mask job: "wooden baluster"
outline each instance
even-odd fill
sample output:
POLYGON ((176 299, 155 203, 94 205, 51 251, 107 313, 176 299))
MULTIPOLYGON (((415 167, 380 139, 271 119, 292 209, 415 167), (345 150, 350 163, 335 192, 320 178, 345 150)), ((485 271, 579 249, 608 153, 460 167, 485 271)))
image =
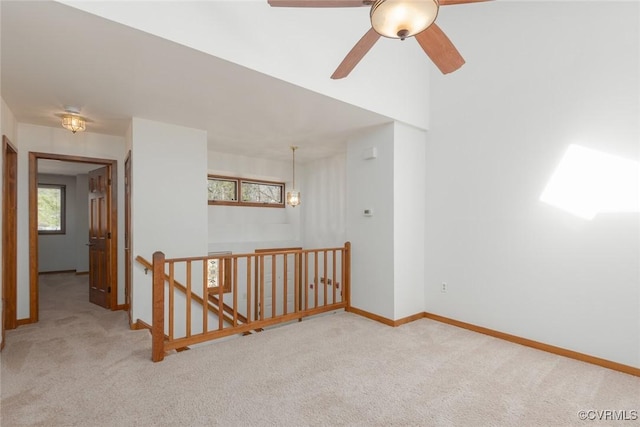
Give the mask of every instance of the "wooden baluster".
POLYGON ((301 252, 297 252, 294 256, 295 256, 294 261, 294 312, 298 312, 300 309, 300 297, 301 291, 300 293, 301 262, 300 258, 301 256, 301 252))
POLYGON ((345 245, 346 259, 343 266, 344 277, 343 284, 343 288, 344 298, 346 302, 346 309, 350 309, 351 305, 350 295, 351 281, 351 243, 346 241, 345 245))
POLYGON ((260 272, 259 257, 257 256, 255 257, 254 286, 254 320, 260 320, 260 314, 261 310, 260 305, 260 288, 259 290, 260 284, 260 272))
POLYGON ((272 264, 271 268, 272 276, 272 298, 271 305, 272 303, 271 318, 276 317, 277 313, 276 311, 277 299, 277 285, 276 287, 277 279, 277 267, 276 263, 277 259, 276 255, 271 255, 272 264))
POLYGON ((264 320, 264 279, 264 256, 260 254, 260 271, 259 276, 260 287, 259 291, 260 297, 259 311, 260 315, 260 320, 264 320))
POLYGON ((303 283, 304 287, 304 299, 305 297, 304 306, 304 310, 308 310, 308 257, 309 253, 305 251, 304 256, 305 254, 304 275, 303 277, 304 279, 303 283))
POLYGON ((153 253, 153 264, 152 275, 153 279, 152 298, 153 303, 152 308, 152 358, 153 362, 158 362, 164 360, 164 273, 165 255, 160 251, 153 253))
POLYGON ((186 261, 186 286, 187 290, 186 295, 186 337, 191 337, 191 311, 192 289, 192 278, 191 269, 192 261, 188 260, 190 261, 186 261))
POLYGON ((238 258, 234 256, 232 260, 233 264, 233 268, 232 272, 233 278, 233 291, 232 289, 233 295, 233 327, 238 326, 238 267, 238 258))
POLYGON ((210 260, 205 258, 202 262, 203 262, 203 270, 202 275, 203 273, 202 293, 203 297, 202 299, 203 327, 202 331, 204 333, 208 331, 208 272, 208 268, 210 260))
POLYGON ((175 288, 175 262, 169 262, 169 307, 168 311, 169 315, 169 326, 168 324, 169 339, 171 342, 174 338, 174 334, 175 312, 174 308, 175 288))
POLYGON ((318 268, 318 263, 319 253, 318 251, 314 251, 314 308, 317 308, 318 304, 319 287, 320 283, 318 279, 319 278, 318 273, 319 273, 318 268))
POLYGON ((226 263, 224 259, 218 258, 219 271, 220 273, 218 283, 218 330, 222 330, 224 327, 224 284, 225 286, 224 279, 228 276, 224 270, 226 269, 226 263))
POLYGON ((337 287, 336 280, 336 250, 333 250, 332 253, 332 294, 333 296, 332 303, 336 304, 336 291, 337 287))
POLYGON ((283 271, 284 269, 283 276, 284 279, 283 284, 283 315, 286 315, 288 311, 287 307, 288 301, 287 295, 288 293, 288 288, 287 284, 288 280, 288 276, 287 272, 288 268, 288 254, 284 254, 283 259, 283 271))
POLYGON ((329 278, 327 272, 328 265, 327 258, 327 251, 325 250, 323 254, 323 271, 322 275, 324 279, 324 298, 323 305, 325 306, 327 305, 328 291, 327 287, 329 284, 328 282, 329 278))
MULTIPOLYGON (((247 266, 246 282, 247 304, 247 311, 246 313, 247 323, 251 323, 252 318, 251 301, 252 297, 251 292, 251 256, 247 256, 247 262, 246 260, 247 266)), ((255 315, 254 318, 255 320, 255 315)))

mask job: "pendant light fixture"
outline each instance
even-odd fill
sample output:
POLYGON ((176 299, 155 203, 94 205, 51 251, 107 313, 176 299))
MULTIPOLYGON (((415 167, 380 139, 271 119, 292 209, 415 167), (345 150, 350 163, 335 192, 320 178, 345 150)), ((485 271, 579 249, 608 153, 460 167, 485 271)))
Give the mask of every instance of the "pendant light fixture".
POLYGON ((299 205, 301 200, 299 191, 295 189, 295 150, 299 147, 295 146, 291 146, 292 154, 293 177, 293 181, 292 188, 287 192, 286 199, 286 203, 290 206, 295 207, 299 205))
POLYGON ((74 134, 79 131, 84 131, 86 128, 86 119, 79 115, 79 109, 74 107, 65 107, 65 113, 60 116, 62 119, 62 126, 66 129, 70 130, 74 134))

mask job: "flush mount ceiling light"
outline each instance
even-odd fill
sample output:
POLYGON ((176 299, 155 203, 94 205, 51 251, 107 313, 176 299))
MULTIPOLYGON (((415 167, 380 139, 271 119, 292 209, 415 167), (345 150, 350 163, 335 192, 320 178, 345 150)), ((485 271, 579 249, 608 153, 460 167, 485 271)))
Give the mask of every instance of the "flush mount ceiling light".
POLYGON ((70 130, 74 134, 79 131, 84 131, 86 128, 86 119, 79 115, 79 109, 74 107, 65 107, 65 113, 60 116, 62 120, 62 126, 66 129, 70 130))
POLYGON ((299 205, 301 201, 300 196, 300 192, 295 189, 295 150, 299 147, 295 146, 291 146, 292 154, 293 178, 292 188, 287 192, 286 199, 286 203, 290 206, 295 207, 299 205))
POLYGON ((319 7, 323 8, 340 7, 370 7, 370 15, 371 27, 357 43, 342 61, 331 77, 333 79, 340 79, 346 77, 355 67, 373 46, 381 36, 403 40, 409 37, 414 37, 423 50, 444 75, 458 70, 465 62, 463 58, 450 40, 435 22, 440 6, 485 2, 491 0, 267 0, 272 7, 299 7, 308 8, 319 7))

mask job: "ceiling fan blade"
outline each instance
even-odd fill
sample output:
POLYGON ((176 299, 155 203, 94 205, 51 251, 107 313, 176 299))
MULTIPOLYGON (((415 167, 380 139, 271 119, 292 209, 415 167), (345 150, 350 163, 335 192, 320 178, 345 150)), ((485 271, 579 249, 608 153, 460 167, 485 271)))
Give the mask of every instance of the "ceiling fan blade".
POLYGON ((489 1, 493 1, 491 0, 439 0, 439 4, 440 6, 453 5, 461 4, 476 3, 489 1))
POLYGON ((273 7, 310 7, 314 8, 325 7, 358 7, 370 5, 373 2, 365 0, 268 0, 269 5, 273 7))
POLYGON ((465 61, 453 44, 440 28, 434 23, 425 30, 415 36, 421 47, 443 74, 447 74, 457 70, 465 63, 465 61))
POLYGON ((381 37, 372 27, 356 44, 343 60, 330 78, 335 79, 341 79, 347 76, 361 60, 376 42, 381 37))

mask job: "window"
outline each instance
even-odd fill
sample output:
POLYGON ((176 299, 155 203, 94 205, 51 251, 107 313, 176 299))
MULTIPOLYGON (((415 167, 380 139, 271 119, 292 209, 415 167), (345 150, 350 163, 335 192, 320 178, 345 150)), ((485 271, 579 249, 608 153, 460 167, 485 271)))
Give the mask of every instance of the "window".
POLYGON ((208 204, 215 205, 250 206, 259 207, 280 207, 284 208, 284 183, 280 182, 265 181, 212 175, 208 175, 208 204))
POLYGON ((208 183, 208 201, 214 201, 233 202, 237 201, 238 184, 236 180, 232 179, 214 178, 215 179, 209 178, 208 183))
MULTIPOLYGON (((221 259, 217 258, 208 260, 208 289, 210 293, 218 293, 220 286, 222 283, 223 293, 231 292, 231 258, 225 258, 221 259)), ((216 254, 231 254, 229 251, 224 253, 215 253, 216 254)), ((209 255, 213 255, 214 253, 209 253, 209 255)))
POLYGON ((66 200, 65 193, 65 186, 53 184, 38 184, 38 234, 65 234, 65 204, 66 200))

